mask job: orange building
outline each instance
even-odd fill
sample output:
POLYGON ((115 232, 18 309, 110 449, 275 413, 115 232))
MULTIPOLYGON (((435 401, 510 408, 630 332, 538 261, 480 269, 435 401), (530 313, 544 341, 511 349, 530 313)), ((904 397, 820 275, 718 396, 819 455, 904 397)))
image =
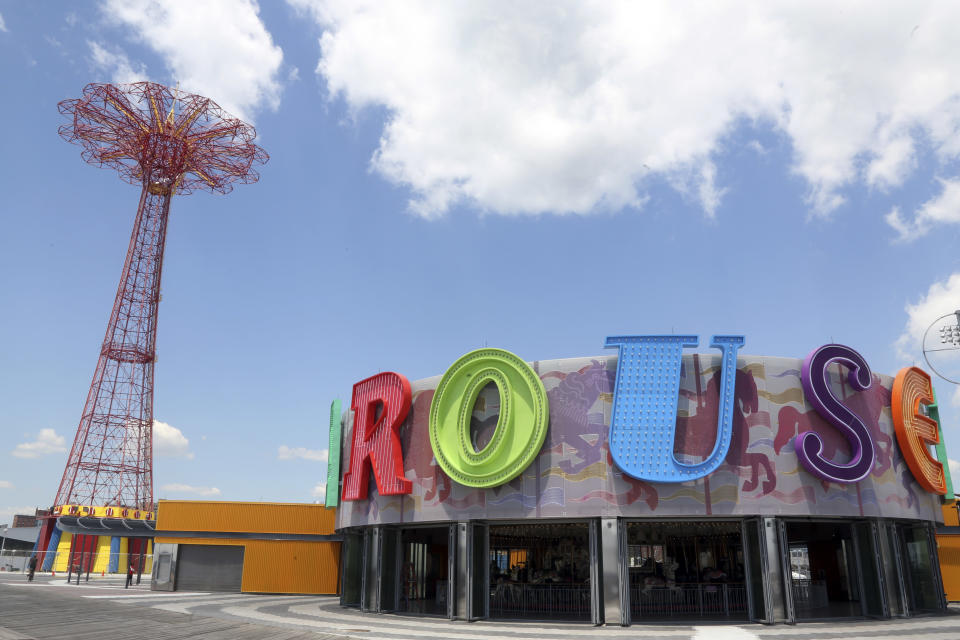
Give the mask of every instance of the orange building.
POLYGON ((954 500, 943 505, 944 525, 938 528, 936 536, 944 590, 948 601, 960 601, 960 503, 954 500))
POLYGON ((161 500, 158 505, 154 557, 153 590, 222 591, 303 594, 335 594, 339 592, 340 537, 334 533, 335 509, 313 504, 302 504, 161 500))

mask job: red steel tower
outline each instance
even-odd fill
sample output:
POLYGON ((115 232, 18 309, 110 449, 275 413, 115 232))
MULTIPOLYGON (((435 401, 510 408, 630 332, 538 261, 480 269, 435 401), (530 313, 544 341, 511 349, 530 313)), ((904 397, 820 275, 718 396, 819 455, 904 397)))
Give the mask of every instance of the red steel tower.
POLYGON ((252 183, 260 178, 252 165, 266 162, 269 156, 254 143, 255 128, 230 116, 209 99, 149 82, 124 85, 88 84, 81 98, 59 102, 59 112, 71 120, 58 130, 63 139, 83 146, 82 158, 93 165, 115 168, 126 182, 143 186, 118 289, 80 422, 54 502, 55 513, 64 505, 112 506, 149 511, 153 508, 152 454, 153 392, 157 315, 167 223, 172 196, 200 189, 222 194, 231 191, 233 182, 252 183))

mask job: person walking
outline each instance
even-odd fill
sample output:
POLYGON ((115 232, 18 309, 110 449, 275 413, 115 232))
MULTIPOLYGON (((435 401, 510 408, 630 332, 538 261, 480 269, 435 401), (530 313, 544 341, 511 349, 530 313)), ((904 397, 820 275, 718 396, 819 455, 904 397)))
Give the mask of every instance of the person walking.
POLYGON ((134 566, 132 561, 128 565, 127 576, 126 580, 125 589, 131 585, 133 579, 134 571, 134 566))
POLYGON ((33 581, 36 569, 38 562, 38 558, 34 553, 31 557, 28 563, 28 567, 29 571, 28 576, 28 581, 33 581))

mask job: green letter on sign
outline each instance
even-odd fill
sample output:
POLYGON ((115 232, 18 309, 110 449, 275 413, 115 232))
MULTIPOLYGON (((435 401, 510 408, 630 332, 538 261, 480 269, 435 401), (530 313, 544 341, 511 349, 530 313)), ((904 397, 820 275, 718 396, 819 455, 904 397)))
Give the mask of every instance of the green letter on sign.
POLYGON ((438 464, 452 479, 466 486, 484 488, 501 485, 519 475, 538 454, 546 436, 549 412, 547 395, 539 377, 523 360, 508 351, 490 348, 473 351, 461 357, 444 374, 437 388, 430 407, 429 430, 431 445, 438 464), (470 433, 470 420, 477 397, 485 385, 494 382, 500 394, 500 411, 495 431, 489 443, 480 451, 474 450, 470 433))
POLYGON ((340 493, 339 489, 340 475, 341 441, 341 402, 338 398, 331 403, 330 413, 328 461, 328 471, 325 498, 325 507, 337 507, 340 493))

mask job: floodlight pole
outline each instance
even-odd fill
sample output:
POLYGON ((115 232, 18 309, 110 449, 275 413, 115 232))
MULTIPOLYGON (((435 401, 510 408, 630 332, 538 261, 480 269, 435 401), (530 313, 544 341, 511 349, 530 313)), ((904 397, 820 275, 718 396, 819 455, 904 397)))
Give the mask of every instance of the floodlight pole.
MULTIPOLYGON (((960 333, 960 308, 952 313, 945 314, 937 318, 929 325, 924 334, 921 346, 924 360, 931 371, 933 371, 938 377, 951 384, 960 385, 960 381, 951 379, 942 373, 931 363, 927 353, 927 339, 931 329, 939 322, 953 315, 957 321, 957 325, 953 327, 949 327, 948 335, 955 330, 960 333)), ((934 349, 931 351, 954 350, 952 349, 934 349)), ((942 335, 941 342, 946 343, 946 338, 942 335)), ((942 327, 940 332, 943 334, 944 330, 942 327)), ((951 338, 951 342, 955 339, 956 338, 951 338)))

